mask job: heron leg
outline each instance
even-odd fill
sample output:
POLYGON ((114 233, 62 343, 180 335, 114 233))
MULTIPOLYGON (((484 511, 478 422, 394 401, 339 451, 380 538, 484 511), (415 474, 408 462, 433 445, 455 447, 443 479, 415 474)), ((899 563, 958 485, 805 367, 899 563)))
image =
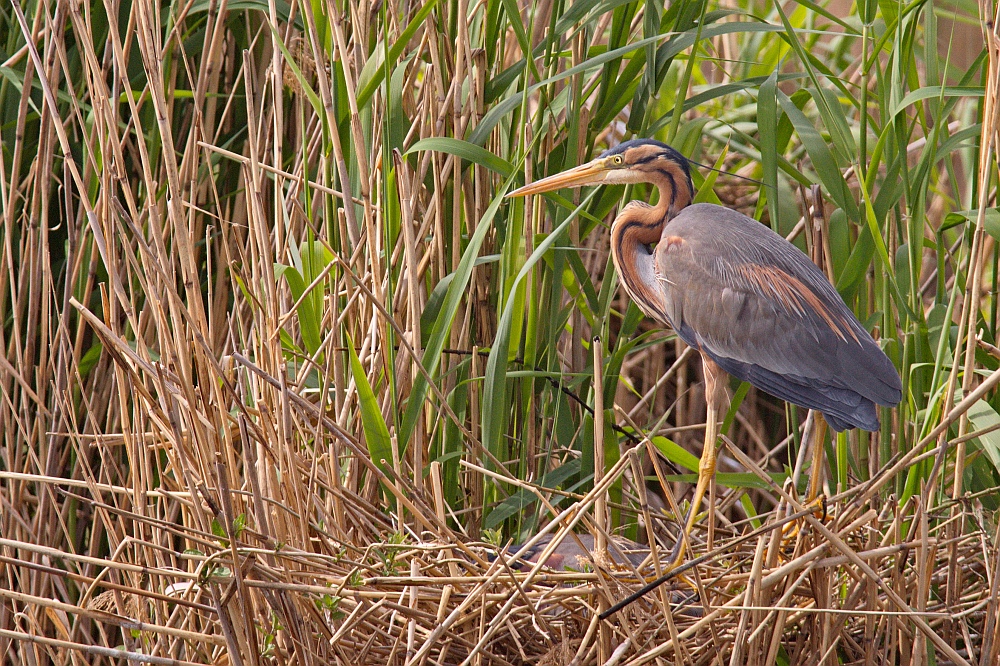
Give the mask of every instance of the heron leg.
POLYGON ((705 436, 702 455, 699 464, 699 478, 690 507, 684 530, 674 554, 674 565, 679 564, 685 555, 688 540, 703 499, 715 474, 717 457, 716 448, 719 431, 718 421, 720 408, 726 397, 727 374, 711 359, 703 354, 703 364, 706 386, 706 397, 707 407, 705 436))
POLYGON ((811 437, 813 458, 807 497, 807 503, 812 503, 820 494, 822 485, 824 449, 823 445, 827 427, 827 423, 821 411, 814 411, 814 424, 811 437))
MULTIPOLYGON (((824 440, 828 424, 822 413, 818 411, 812 411, 812 425, 808 433, 808 439, 812 447, 812 464, 810 472, 805 506, 812 507, 817 518, 826 521, 826 498, 822 493, 822 481, 824 474, 824 440)), ((785 538, 794 538, 799 532, 802 523, 797 521, 786 525, 782 529, 782 533, 785 538)))

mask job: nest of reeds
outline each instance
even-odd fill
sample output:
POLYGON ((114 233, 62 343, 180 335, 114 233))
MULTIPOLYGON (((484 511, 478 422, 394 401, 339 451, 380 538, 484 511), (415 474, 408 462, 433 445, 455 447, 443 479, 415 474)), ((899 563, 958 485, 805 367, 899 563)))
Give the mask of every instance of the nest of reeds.
MULTIPOLYGON (((996 551, 986 533, 957 533, 957 526, 977 517, 975 500, 925 510, 918 495, 905 507, 878 503, 874 481, 822 503, 801 504, 791 492, 770 484, 779 508, 741 526, 723 522, 708 532, 702 524, 691 536, 691 553, 664 583, 602 621, 599 615, 669 569, 669 549, 643 546, 614 537, 604 546, 589 532, 580 533, 598 496, 593 492, 563 510, 523 549, 470 541, 444 527, 435 512, 414 495, 407 523, 427 525, 420 533, 388 523, 356 523, 355 539, 340 538, 314 524, 301 540, 280 542, 248 527, 246 518, 226 519, 234 509, 197 498, 205 511, 216 512, 211 534, 189 530, 183 535, 193 546, 176 560, 184 568, 163 566, 161 540, 178 527, 146 522, 147 540, 130 539, 120 561, 103 561, 105 575, 92 582, 87 612, 110 646, 120 642, 134 656, 164 642, 179 663, 505 664, 682 663, 821 663, 834 656, 841 664, 868 663, 873 648, 889 654, 910 654, 919 642, 933 645, 941 663, 974 663, 996 622, 988 617, 996 603, 996 551), (572 551, 574 560, 545 557, 572 551), (142 568, 126 562, 150 562, 142 568)), ((339 501, 363 512, 367 499, 344 494, 339 501)), ((732 451, 752 471, 767 478, 748 458, 732 451)), ((188 503, 182 492, 168 501, 188 503)), ((280 510, 271 509, 271 529, 280 510)))

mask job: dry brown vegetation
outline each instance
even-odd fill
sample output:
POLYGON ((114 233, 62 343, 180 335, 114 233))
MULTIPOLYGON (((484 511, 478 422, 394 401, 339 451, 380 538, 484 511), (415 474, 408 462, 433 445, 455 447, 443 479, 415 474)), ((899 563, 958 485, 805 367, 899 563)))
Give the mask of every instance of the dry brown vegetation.
POLYGON ((504 1, 439 0, 421 5, 347 2, 15 2, 0 10, 0 241, 0 662, 15 664, 793 664, 1000 664, 998 311, 997 115, 1000 45, 995 6, 859 3, 842 26, 811 4, 504 1), (695 158, 762 181, 766 188, 704 170, 695 177, 701 196, 770 221, 821 260, 859 319, 876 332, 904 378, 904 404, 882 414, 883 429, 829 439, 825 511, 801 502, 810 455, 806 414, 740 386, 724 432, 718 486, 683 574, 603 622, 597 614, 662 572, 695 467, 705 410, 695 356, 618 294, 608 260, 607 225, 623 194, 606 188, 576 200, 504 202, 509 185, 573 166, 632 133, 667 140, 695 158), (579 571, 507 564, 496 546, 553 535, 552 545, 603 532, 651 543, 652 556, 636 571, 601 556, 579 571), (985 34, 988 48, 968 63, 951 63, 949 45, 985 34), (942 14, 968 29, 946 36, 942 14))

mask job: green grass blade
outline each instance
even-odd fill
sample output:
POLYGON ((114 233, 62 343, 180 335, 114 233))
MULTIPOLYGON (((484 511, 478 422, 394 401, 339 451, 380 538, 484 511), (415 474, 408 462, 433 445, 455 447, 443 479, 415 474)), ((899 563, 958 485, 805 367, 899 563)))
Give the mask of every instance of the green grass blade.
POLYGON ((359 406, 367 448, 373 462, 388 473, 392 472, 393 464, 392 443, 389 432, 372 388, 349 335, 347 335, 351 371, 358 392, 359 406))

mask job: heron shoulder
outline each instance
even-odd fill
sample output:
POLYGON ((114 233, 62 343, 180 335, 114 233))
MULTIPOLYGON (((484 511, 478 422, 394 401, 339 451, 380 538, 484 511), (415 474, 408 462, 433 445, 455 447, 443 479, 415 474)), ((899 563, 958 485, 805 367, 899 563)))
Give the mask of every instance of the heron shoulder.
POLYGON ((667 226, 676 229, 688 229, 693 233, 706 238, 725 240, 728 234, 734 234, 738 237, 743 237, 764 240, 769 236, 781 238, 762 223, 735 210, 715 204, 701 203, 687 206, 671 219, 667 226))
POLYGON ((762 279, 789 276, 794 287, 805 286, 829 307, 847 309, 839 294, 822 271, 797 247, 762 223, 734 210, 714 204, 696 204, 686 208, 663 229, 662 236, 678 236, 688 242, 707 268, 724 275, 746 277, 747 273, 761 272, 762 279))

